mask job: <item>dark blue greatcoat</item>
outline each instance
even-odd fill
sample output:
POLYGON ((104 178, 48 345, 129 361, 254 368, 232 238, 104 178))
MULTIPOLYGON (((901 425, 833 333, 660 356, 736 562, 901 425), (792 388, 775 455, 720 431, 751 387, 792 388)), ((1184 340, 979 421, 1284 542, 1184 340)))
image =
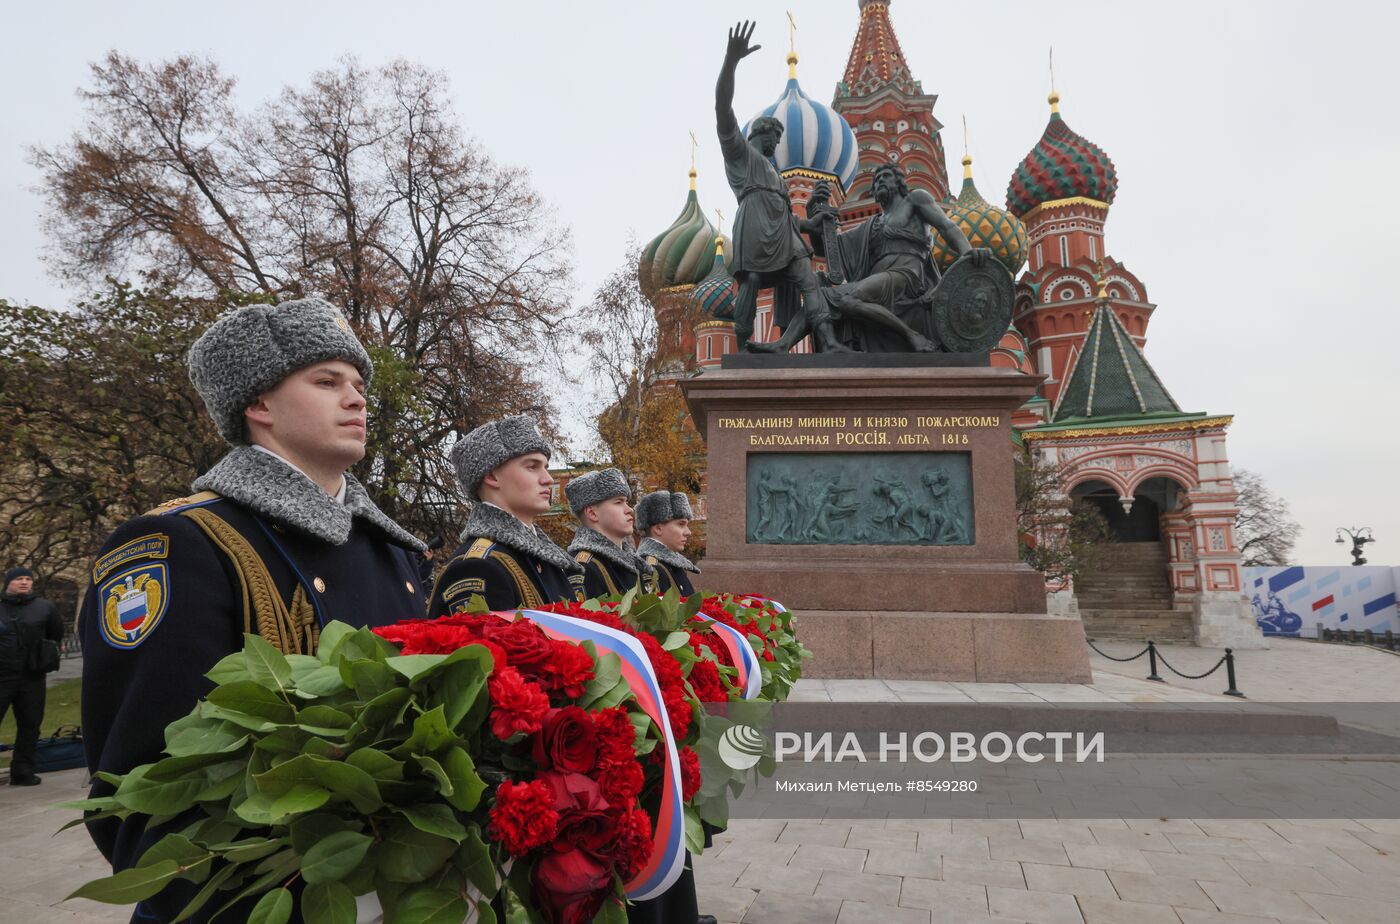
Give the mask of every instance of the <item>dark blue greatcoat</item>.
MULTIPOLYGON (((279 597, 290 607, 299 589, 314 610, 316 624, 337 620, 356 626, 374 626, 422 616, 426 604, 409 536, 370 505, 358 483, 350 483, 361 500, 344 541, 337 545, 213 492, 169 503, 123 524, 107 540, 94 565, 79 621, 84 653, 82 719, 89 769, 120 774, 161 757, 166 726, 189 713, 214 685, 203 675, 223 657, 242 648, 244 630, 258 632, 255 618, 248 627, 239 568, 191 515, 200 510, 215 514, 243 539, 265 568, 279 597)), ((185 818, 147 832, 145 815, 122 821, 110 819, 89 826, 94 841, 116 871, 131 867, 160 836, 191 821, 185 818)), ((179 880, 154 898, 138 905, 133 921, 172 921, 199 887, 179 880)), ((205 921, 222 903, 211 901, 192 921, 205 921)), ((93 797, 111 794, 111 785, 97 780, 92 789, 93 797)), ((237 907, 226 912, 225 919, 241 921, 237 907)), ((322 492, 320 502, 335 503, 322 492)))

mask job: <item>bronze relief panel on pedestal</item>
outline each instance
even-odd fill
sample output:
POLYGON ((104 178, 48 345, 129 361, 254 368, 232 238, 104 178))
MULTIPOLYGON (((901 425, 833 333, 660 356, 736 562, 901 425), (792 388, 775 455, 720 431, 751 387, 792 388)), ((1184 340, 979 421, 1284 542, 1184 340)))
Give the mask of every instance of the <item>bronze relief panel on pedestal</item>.
POLYGON ((746 539, 749 544, 860 545, 970 545, 975 542, 970 453, 959 452, 842 452, 834 453, 751 453, 747 456, 746 539))

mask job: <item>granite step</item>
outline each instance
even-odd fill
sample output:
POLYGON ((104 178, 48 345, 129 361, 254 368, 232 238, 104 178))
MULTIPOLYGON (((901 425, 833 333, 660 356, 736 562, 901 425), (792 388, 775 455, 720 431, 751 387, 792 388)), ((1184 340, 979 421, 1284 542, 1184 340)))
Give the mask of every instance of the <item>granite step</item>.
POLYGON ((1191 642, 1194 636, 1191 613, 1164 609, 1155 610, 1130 608, 1098 609, 1087 609, 1082 606, 1080 612, 1087 637, 1096 640, 1146 641, 1150 639, 1157 642, 1180 641, 1191 642))

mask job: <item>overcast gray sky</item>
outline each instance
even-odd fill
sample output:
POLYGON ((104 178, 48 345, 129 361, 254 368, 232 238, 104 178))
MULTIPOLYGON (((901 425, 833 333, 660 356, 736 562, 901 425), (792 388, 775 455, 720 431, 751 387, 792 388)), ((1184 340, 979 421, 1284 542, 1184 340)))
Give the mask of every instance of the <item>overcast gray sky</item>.
MULTIPOLYGON (((1009 174, 1038 138, 1048 117, 1046 51, 1053 44, 1062 112, 1069 125, 1110 153, 1121 181, 1107 228, 1108 252, 1141 277, 1158 309, 1150 325, 1147 354, 1184 409, 1236 415, 1228 443, 1233 464, 1261 472, 1305 527, 1298 560, 1309 565, 1349 561, 1332 539, 1337 525, 1373 526, 1372 563, 1400 565, 1396 356, 1400 311, 1393 277, 1400 205, 1400 58, 1395 47, 1400 15, 1391 3, 1231 0, 1130 3, 1077 0, 964 3, 894 0, 890 13, 912 71, 937 101, 954 186, 966 113, 979 188, 987 199, 1002 203, 1009 174)), ((699 138, 700 202, 734 212, 713 130, 713 84, 729 24, 754 17, 763 49, 741 65, 735 109, 743 120, 777 97, 785 84, 786 9, 798 19, 799 80, 810 96, 829 103, 859 23, 856 0, 678 3, 453 2, 126 2, 49 2, 10 6, 0 82, 0 297, 52 305, 72 299, 41 265, 40 203, 24 148, 63 141, 82 121, 75 89, 87 80, 87 64, 113 48, 146 60, 191 53, 211 56, 239 80, 239 101, 252 106, 347 54, 373 66, 401 56, 447 72, 464 128, 500 160, 524 166, 572 230, 581 302, 622 257, 629 234, 644 241, 666 227, 684 203, 692 129, 699 138)))

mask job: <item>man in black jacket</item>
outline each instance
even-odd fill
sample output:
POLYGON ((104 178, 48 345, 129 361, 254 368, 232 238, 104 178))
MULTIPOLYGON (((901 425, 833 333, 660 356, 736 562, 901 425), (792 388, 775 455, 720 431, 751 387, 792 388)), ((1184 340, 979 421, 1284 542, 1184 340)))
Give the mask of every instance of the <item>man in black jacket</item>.
MULTIPOLYGON (((83 729, 90 770, 124 773, 161 756, 167 724, 186 715, 213 686, 204 674, 223 657, 242 648, 244 633, 257 634, 285 653, 315 654, 322 625, 333 620, 369 627, 421 616, 425 603, 413 555, 424 546, 376 507, 359 481, 347 470, 365 456, 366 388, 373 372, 371 360, 341 311, 321 299, 239 308, 216 321, 190 349, 190 376, 231 451, 193 484, 196 495, 172 500, 117 527, 93 564, 79 623, 84 648, 83 729)), ((145 815, 92 823, 88 831, 116 871, 129 868, 164 834, 189 820, 151 827, 145 815)), ((133 922, 172 922, 198 890, 196 883, 179 879, 136 907, 133 922)), ((221 920, 246 920, 256 895, 228 911, 221 920)), ((206 905, 189 919, 197 924, 210 920, 223 901, 206 905)), ((91 791, 95 797, 111 794, 111 784, 98 780, 91 791)))
POLYGON ((674 585, 682 597, 688 597, 696 591, 689 574, 698 574, 701 570, 682 554, 691 534, 689 523, 693 516, 687 496, 683 493, 660 490, 644 496, 636 506, 637 529, 643 537, 637 552, 655 572, 657 580, 657 592, 663 594, 674 585))
POLYGON ((460 486, 474 503, 457 552, 441 574, 430 598, 429 617, 435 618, 467 610, 473 596, 481 596, 493 612, 538 607, 551 603, 583 599, 583 569, 535 524, 535 518, 551 510, 554 479, 547 467, 553 450, 530 417, 516 414, 478 427, 459 439, 450 453, 460 486))
POLYGON ((623 595, 636 586, 644 594, 655 590, 651 569, 638 556, 632 544, 634 516, 630 500, 631 490, 623 474, 615 467, 583 474, 570 481, 564 488, 571 511, 580 523, 568 551, 584 569, 584 592, 588 598, 623 595))
POLYGON ((35 751, 45 707, 46 681, 44 672, 35 669, 34 658, 36 650, 44 638, 58 644, 64 633, 62 620, 55 606, 34 592, 34 573, 26 567, 14 567, 5 573, 3 595, 0 599, 0 722, 13 706, 17 727, 14 755, 10 770, 10 785, 37 785, 42 781, 35 773, 35 751))

